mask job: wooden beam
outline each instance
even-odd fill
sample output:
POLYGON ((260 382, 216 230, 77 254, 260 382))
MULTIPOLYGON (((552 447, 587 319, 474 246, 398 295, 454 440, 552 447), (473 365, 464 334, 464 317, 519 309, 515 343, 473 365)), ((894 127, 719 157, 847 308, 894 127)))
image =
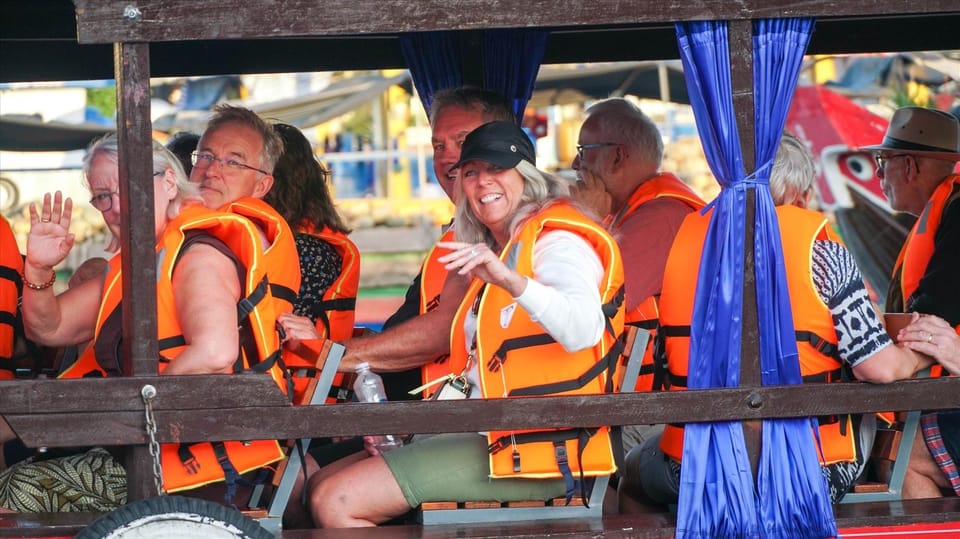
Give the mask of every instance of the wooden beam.
MULTIPOLYGON (((960 408, 960 378, 904 381, 886 385, 858 383, 832 384, 810 384, 710 390, 631 393, 607 395, 452 401, 399 402, 384 404, 351 404, 306 407, 278 404, 276 389, 263 384, 256 388, 248 381, 259 376, 210 375, 190 377, 155 377, 161 397, 155 405, 159 439, 164 442, 227 439, 289 438, 352 435, 356 434, 462 432, 510 429, 706 421, 828 415, 914 409, 939 410, 960 408), (262 404, 204 410, 196 408, 214 395, 176 390, 180 378, 219 378, 221 394, 245 392, 247 397, 262 404)), ((13 414, 4 392, 21 381, 0 382, 0 411, 13 428, 29 446, 60 446, 106 444, 142 444, 145 440, 143 407, 129 395, 135 388, 126 380, 60 380, 63 400, 91 392, 90 382, 124 382, 125 397, 116 401, 115 412, 87 411, 77 406, 71 411, 48 412, 36 401, 25 414, 22 406, 13 414)), ((99 385, 101 400, 112 401, 113 394, 99 385)))
MULTIPOLYGON (((754 86, 752 30, 753 21, 747 20, 730 21, 728 28, 732 98, 744 171, 748 176, 755 168, 754 142, 755 138, 754 86)), ((734 234, 742 232, 742 265, 743 269, 740 350, 740 387, 762 387, 759 338, 759 324, 757 312, 757 295, 754 257, 755 207, 755 189, 746 190, 744 221, 741 226, 736 226, 734 234)), ((762 422, 758 420, 746 420, 742 424, 745 445, 754 479, 756 478, 761 452, 762 422)))
POLYGON ((156 271, 152 131, 150 116, 150 88, 149 45, 142 43, 115 45, 115 73, 117 96, 117 133, 119 148, 119 198, 121 217, 122 284, 123 296, 121 307, 123 323, 121 349, 122 370, 127 375, 149 375, 157 373, 157 329, 156 271))
POLYGON ((273 407, 289 405, 289 401, 269 376, 245 375, 227 378, 232 375, 191 375, 187 376, 169 376, 79 379, 15 381, 0 382, 0 414, 57 414, 84 410, 94 413, 122 410, 142 410, 141 389, 148 383, 156 388, 155 406, 159 409, 218 409, 261 405, 273 407), (203 398, 185 398, 190 395, 199 396, 203 398))
POLYGON ((313 0, 225 0, 214 3, 198 3, 192 0, 76 0, 79 43, 94 43, 283 37, 390 33, 439 30, 465 30, 487 28, 556 27, 585 27, 597 25, 621 25, 699 20, 738 20, 827 15, 831 17, 931 13, 957 11, 956 0, 928 0, 921 2, 910 0, 745 0, 738 2, 715 0, 686 1, 620 0, 532 0, 528 2, 503 2, 496 0, 463 0, 453 3, 448 0, 355 0, 347 2, 317 2, 313 0))

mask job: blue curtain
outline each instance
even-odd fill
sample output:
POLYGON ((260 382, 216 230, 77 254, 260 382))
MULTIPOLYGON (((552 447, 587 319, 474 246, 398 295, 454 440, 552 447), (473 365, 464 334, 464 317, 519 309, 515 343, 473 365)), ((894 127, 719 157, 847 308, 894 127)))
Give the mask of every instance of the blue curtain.
POLYGON ((445 31, 405 33, 400 35, 401 50, 411 75, 413 83, 419 95, 425 111, 429 111, 433 95, 440 89, 462 86, 463 82, 461 63, 462 56, 460 42, 455 32, 445 31))
MULTIPOLYGON (((732 101, 727 26, 724 21, 679 23, 676 27, 688 90, 707 160, 723 189, 711 206, 713 212, 704 243, 692 321, 688 384, 690 388, 738 387, 741 349, 744 230, 747 189, 756 191, 755 259, 762 378, 764 385, 801 382, 776 216, 768 187, 769 173, 813 23, 812 19, 758 21, 754 26, 755 134, 756 173, 745 176, 732 101)), ((836 534, 832 511, 813 445, 810 420, 764 420, 761 460, 755 489, 740 422, 694 423, 686 426, 676 537, 824 537, 836 534)))
MULTIPOLYGON (((831 537, 837 534, 827 485, 823 478, 817 456, 819 452, 810 433, 817 426, 813 417, 782 420, 764 420, 757 483, 763 537, 831 537)), ((814 19, 763 19, 753 23, 755 138, 755 151, 758 167, 755 180, 768 187, 770 172, 793 95, 802 59, 814 26, 814 19)), ((755 259, 758 315, 760 322, 760 354, 763 385, 802 384, 777 218, 769 188, 758 188, 756 192, 755 259)))
MULTIPOLYGON (((688 376, 688 388, 735 387, 739 384, 743 268, 742 256, 744 245, 742 224, 745 218, 745 192, 744 169, 732 100, 727 25, 722 21, 677 23, 678 42, 688 91, 706 158, 723 190, 711 205, 713 213, 704 243, 692 320, 688 376)), ((685 430, 676 537, 755 537, 759 535, 751 470, 740 422, 688 423, 685 430)))
POLYGON ((521 29, 505 29, 503 30, 486 30, 483 36, 484 88, 495 92, 507 98, 512 105, 514 113, 518 120, 522 119, 525 107, 531 97, 540 65, 545 51, 548 33, 544 31, 521 29))

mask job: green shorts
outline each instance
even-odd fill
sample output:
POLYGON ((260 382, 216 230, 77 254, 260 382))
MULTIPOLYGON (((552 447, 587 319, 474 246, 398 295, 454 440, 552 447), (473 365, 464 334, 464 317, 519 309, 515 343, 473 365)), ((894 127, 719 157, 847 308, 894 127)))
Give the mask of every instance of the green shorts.
POLYGON ((563 478, 549 479, 525 479, 521 478, 493 479, 489 477, 489 469, 486 437, 475 433, 456 433, 454 434, 418 435, 407 445, 384 454, 384 458, 401 489, 408 504, 414 508, 426 501, 496 501, 545 500, 562 496, 566 493, 563 478))

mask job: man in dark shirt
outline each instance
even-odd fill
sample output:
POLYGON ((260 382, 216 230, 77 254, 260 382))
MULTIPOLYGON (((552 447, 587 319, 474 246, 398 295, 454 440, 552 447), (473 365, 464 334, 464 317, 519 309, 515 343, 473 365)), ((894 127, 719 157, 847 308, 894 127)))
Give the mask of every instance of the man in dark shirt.
MULTIPOLYGON (((346 353, 341 363, 341 370, 351 372, 358 362, 368 362, 373 370, 384 373, 388 400, 419 399, 419 395, 410 396, 407 392, 421 384, 421 366, 449 353, 450 325, 466 290, 467 279, 454 275, 449 279, 444 270, 442 277, 435 273, 427 273, 430 259, 446 254, 444 250, 434 249, 407 291, 403 305, 386 322, 382 333, 345 341, 346 353), (425 273, 431 282, 424 284, 423 280, 425 273), (424 293, 432 297, 423 298, 424 293)), ((500 95, 470 87, 440 90, 433 98, 429 117, 432 133, 434 169, 438 182, 450 199, 455 203, 453 196, 457 173, 452 167, 460 159, 460 148, 467 134, 479 126, 492 121, 517 121, 506 101, 500 95)))
MULTIPOLYGON (((887 295, 886 312, 914 311, 938 316, 955 328, 960 328, 960 290, 955 281, 960 272, 960 175, 953 173, 956 161, 960 160, 960 122, 949 113, 916 107, 904 107, 895 112, 881 145, 863 148, 874 152, 883 189, 893 209, 919 216, 901 251, 887 295)), ((923 415, 921 419, 922 433, 916 436, 903 486, 903 498, 925 498, 942 496, 941 490, 951 490, 960 495, 960 477, 957 472, 960 455, 949 448, 960 448, 960 417, 956 410, 923 415)))

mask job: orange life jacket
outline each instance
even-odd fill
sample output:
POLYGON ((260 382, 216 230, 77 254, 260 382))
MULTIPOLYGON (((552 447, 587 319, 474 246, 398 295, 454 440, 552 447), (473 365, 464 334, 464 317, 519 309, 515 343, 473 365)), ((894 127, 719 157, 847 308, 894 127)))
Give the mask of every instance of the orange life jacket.
MULTIPOLYGON (((899 282, 899 302, 891 302, 888 297, 887 311, 902 311, 917 288, 926 271, 927 266, 934 251, 934 238, 940 224, 944 212, 949 203, 956 198, 957 189, 960 184, 960 174, 952 174, 946 178, 937 186, 905 240, 893 269, 893 283, 899 282), (894 306, 890 303, 900 303, 894 306)), ((942 365, 936 364, 931 367, 930 377, 943 375, 942 365)), ((956 325, 955 330, 960 334, 960 325, 956 325)))
POLYGON ((23 266, 23 260, 11 228, 6 219, 0 216, 0 379, 14 379, 14 372, 5 368, 7 362, 13 358, 15 332, 23 266))
MULTIPOLYGON (((320 239, 331 245, 342 258, 340 273, 326 290, 320 302, 311 306, 311 314, 316 317, 316 328, 322 339, 341 341, 352 337, 355 323, 356 303, 359 286, 360 254, 356 245, 344 234, 325 227, 319 231, 311 223, 303 223, 300 228, 304 232, 320 239)), ((326 402, 332 404, 349 400, 351 389, 345 381, 345 373, 336 373, 326 402)), ((286 365, 295 373, 300 368, 313 369, 315 365, 315 357, 307 358, 300 357, 292 350, 285 348, 283 352, 286 365)), ((303 402, 303 395, 312 377, 294 375, 294 402, 303 402)), ((308 345, 304 348, 312 353, 318 352, 308 345)))
MULTIPOLYGON (((285 368, 280 357, 280 340, 275 326, 278 314, 290 311, 290 303, 272 296, 273 285, 294 290, 299 290, 299 273, 278 272, 289 277, 295 275, 295 280, 273 282, 272 264, 297 260, 292 234, 278 226, 264 229, 271 248, 264 250, 261 232, 252 220, 239 215, 192 206, 183 209, 178 217, 168 223, 156 247, 158 262, 157 289, 159 364, 160 373, 177 357, 185 344, 176 314, 172 284, 174 267, 186 241, 198 232, 220 239, 246 269, 241 284, 243 298, 238 304, 241 346, 235 372, 251 371, 268 373, 285 393, 288 387, 285 368)), ((189 489, 230 478, 233 473, 242 474, 280 460, 285 456, 276 440, 257 440, 186 444, 162 444, 161 459, 165 491, 172 492, 189 489)), ((105 322, 119 306, 122 295, 120 255, 111 259, 97 322, 94 340, 99 338, 105 322)), ((71 378, 105 374, 104 365, 115 365, 117 357, 95 357, 96 346, 90 346, 85 354, 60 377, 71 378)), ((257 222, 271 221, 273 217, 267 212, 257 222)), ((256 211, 249 204, 245 211, 256 211)))
MULTIPOLYGON (((610 230, 615 231, 621 228, 624 222, 643 204, 659 198, 669 198, 681 201, 695 211, 702 209, 706 204, 693 190, 677 177, 669 173, 662 173, 642 183, 633 193, 622 209, 610 218, 610 230)), ((626 313, 625 323, 650 331, 650 343, 654 342, 659 316, 657 295, 642 298, 634 309, 626 313)), ((654 371, 653 346, 647 346, 644 352, 638 377, 634 391, 648 391, 661 388, 654 388, 654 371)), ((622 379, 615 382, 617 391, 622 386, 622 379)), ((634 241, 627 237, 624 241, 634 241)), ((617 371, 622 374, 624 369, 617 371)))
MULTIPOLYGON (((520 274, 534 278, 533 255, 535 242, 541 235, 552 230, 568 230, 584 238, 596 252, 605 268, 599 290, 608 327, 596 346, 572 353, 568 352, 531 319, 507 291, 495 286, 484 286, 480 279, 472 282, 451 327, 451 352, 449 373, 461 373, 469 366, 463 330, 464 319, 477 300, 476 358, 479 363, 480 389, 484 398, 530 396, 599 394, 612 391, 612 377, 620 351, 617 340, 623 328, 623 268, 617 244, 605 230, 565 202, 558 202, 530 217, 504 247, 500 257, 506 265, 520 274)), ((488 433, 490 475, 495 478, 514 477, 537 478, 564 477, 571 485, 573 475, 590 476, 609 474, 616 470, 607 426, 598 427, 527 431, 495 431, 488 433)))
POLYGON ((300 287, 301 273, 293 232, 283 217, 267 203, 260 199, 249 197, 245 197, 229 203, 218 211, 244 216, 255 223, 269 240, 263 255, 263 259, 270 270, 269 279, 272 296, 284 304, 283 312, 291 312, 300 287))
MULTIPOLYGON (((447 253, 434 245, 428 253, 421 268, 420 277, 420 315, 434 310, 438 307, 440 295, 448 273, 445 267, 437 259, 447 253)), ((421 369, 423 383, 426 384, 450 373, 450 368, 447 361, 450 355, 443 355, 423 365, 421 369)), ((455 234, 452 225, 443 234, 437 242, 444 242, 455 241, 455 234)), ((426 398, 441 387, 439 384, 425 388, 424 397, 426 398)))
MULTIPOLYGON (((801 374, 805 382, 838 382, 852 380, 852 376, 838 355, 838 339, 829 308, 822 300, 813 281, 811 264, 814 242, 820 240, 840 242, 821 213, 792 206, 777 206, 777 211, 799 356, 801 374)), ((661 300, 660 320, 671 390, 686 390, 689 361, 690 325, 702 248, 710 218, 708 214, 693 213, 684 220, 668 257, 661 300)), ((856 433, 850 416, 818 418, 821 449, 820 462, 825 465, 843 461, 855 461, 856 433)), ((683 426, 666 425, 659 448, 666 454, 680 462, 683 450, 683 426)))

